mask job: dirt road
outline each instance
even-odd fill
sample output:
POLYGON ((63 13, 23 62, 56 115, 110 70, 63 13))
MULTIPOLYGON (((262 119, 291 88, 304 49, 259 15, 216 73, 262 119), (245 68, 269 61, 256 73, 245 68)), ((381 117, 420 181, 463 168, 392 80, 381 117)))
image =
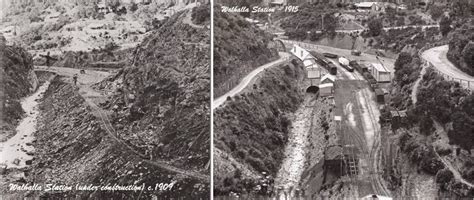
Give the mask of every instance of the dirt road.
POLYGON ((459 69, 447 59, 447 53, 449 49, 448 44, 443 46, 435 47, 427 50, 422 53, 422 57, 433 65, 437 70, 445 75, 449 76, 450 78, 454 78, 454 80, 459 82, 464 86, 468 86, 466 81, 470 81, 469 88, 474 90, 474 77, 469 75, 465 73, 459 69), (459 81, 463 79, 465 81, 459 81))
POLYGON ((422 69, 418 78, 415 82, 415 84, 413 86, 411 96, 412 101, 413 105, 415 105, 417 101, 417 96, 419 85, 421 81, 422 80, 424 75, 426 72, 427 65, 423 64, 422 67, 422 69))
POLYGON ((261 66, 255 69, 243 78, 238 85, 237 84, 234 88, 223 95, 219 97, 214 99, 212 105, 212 109, 215 109, 224 103, 228 97, 232 97, 239 93, 245 88, 247 87, 247 86, 256 75, 268 68, 276 66, 281 64, 285 62, 289 59, 290 56, 291 55, 285 52, 279 52, 280 57, 279 59, 261 66))
MULTIPOLYGON (((398 29, 415 28, 420 28, 423 30, 427 29, 425 28, 431 28, 438 27, 440 26, 436 24, 434 25, 416 25, 400 26, 388 27, 384 27, 383 30, 386 31, 398 29)), ((363 27, 362 28, 347 30, 335 30, 336 33, 344 33, 348 34, 355 33, 359 33, 368 29, 363 27)), ((323 32, 319 30, 315 32, 317 33, 321 33, 323 32)))

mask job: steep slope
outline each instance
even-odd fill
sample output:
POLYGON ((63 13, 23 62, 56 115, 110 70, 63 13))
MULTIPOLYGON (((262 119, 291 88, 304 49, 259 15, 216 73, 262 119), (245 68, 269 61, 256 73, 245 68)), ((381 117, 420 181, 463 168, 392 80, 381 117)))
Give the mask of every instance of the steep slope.
MULTIPOLYGON (((205 168, 209 162, 210 136, 209 117, 210 98, 209 49, 210 40, 208 28, 194 28, 182 22, 190 10, 178 13, 165 22, 139 45, 131 57, 131 62, 115 76, 97 85, 97 88, 106 88, 113 89, 114 94, 102 108, 114 111, 111 120, 118 133, 119 137, 126 141, 138 151, 149 158, 169 161, 173 165, 185 169, 196 170, 208 174, 205 168)), ((201 9, 194 9, 194 13, 201 9)), ((209 17, 204 21, 209 21, 209 17)))
MULTIPOLYGON (((301 65, 287 65, 268 69, 257 78, 252 85, 245 89, 241 94, 227 100, 226 105, 218 108, 214 111, 214 142, 215 146, 214 169, 214 195, 226 195, 230 192, 238 193, 248 191, 254 187, 262 173, 275 177, 283 159, 284 148, 288 141, 288 136, 291 125, 291 117, 303 100, 303 94, 300 89, 304 76, 304 70, 301 65)), ((264 174, 263 179, 266 179, 264 174)))
MULTIPOLYGON (((258 66, 262 65, 276 59, 278 55, 276 49, 269 48, 269 44, 271 40, 271 36, 243 19, 239 14, 216 12, 214 15, 215 22, 214 31, 214 79, 214 97, 218 97, 233 88, 240 80, 243 77, 258 66)), ((217 6, 215 10, 221 10, 217 6)))
POLYGON ((0 46, 0 104, 0 140, 4 140, 10 135, 11 135, 17 122, 21 117, 24 111, 22 109, 20 103, 20 99, 36 89, 37 83, 36 77, 33 72, 32 58, 24 49, 13 46, 6 46, 2 39, 0 46))
MULTIPOLYGON (((87 199, 151 199, 155 196, 159 199, 209 199, 209 181, 182 172, 193 172, 205 178, 209 176, 209 128, 210 85, 209 62, 209 30, 205 28, 195 28, 182 21, 188 14, 204 8, 182 11, 166 20, 143 41, 129 56, 130 62, 116 74, 90 88, 90 83, 81 82, 94 72, 88 71, 86 75, 80 75, 78 86, 71 84, 71 77, 75 69, 65 68, 69 73, 63 72, 59 68, 53 67, 60 76, 53 80, 40 105, 40 115, 38 119, 38 130, 35 135, 35 158, 24 180, 20 179, 18 183, 40 184, 53 183, 67 187, 73 186, 72 192, 46 191, 29 192, 27 196, 60 199, 72 197, 87 199), (145 186, 145 190, 102 191, 101 189, 95 190, 79 191, 75 188, 77 184, 85 186, 91 185, 98 186, 114 185, 127 186, 145 186), (160 184, 172 184, 166 188, 154 188, 160 184), (100 105, 100 109, 91 105, 91 101, 100 105), (110 119, 110 123, 104 122, 104 118, 110 119), (98 96, 84 94, 90 92, 98 96), (148 191, 149 186, 154 189, 148 191), (108 99, 103 98, 108 95, 108 99)), ((25 192, 5 191, 3 187, 2 193, 13 193, 5 197, 8 199, 19 199, 25 197, 25 192)), ((204 25, 209 22, 209 17, 194 21, 204 25)), ((209 4, 202 7, 208 8, 209 4)))
MULTIPOLYGON (((28 183, 44 184, 49 183, 66 186, 86 185, 104 186, 108 185, 112 186, 117 185, 125 186, 132 185, 140 186, 143 184, 147 187, 162 183, 171 183, 175 185, 170 189, 161 191, 143 191, 141 198, 148 199, 154 195, 164 198, 198 196, 206 196, 205 190, 206 186, 199 183, 199 181, 180 176, 146 162, 107 134, 99 119, 93 114, 93 110, 89 107, 72 84, 64 82, 63 77, 57 77, 51 83, 40 106, 41 113, 38 131, 35 135, 37 139, 34 144, 36 158, 26 179, 28 183), (181 189, 186 193, 176 193, 181 189)), ((74 190, 65 192, 47 192, 43 191, 32 194, 47 198, 64 198, 78 195, 84 198, 123 198, 128 199, 138 197, 141 191, 100 191, 78 191, 75 187, 74 190)))
POLYGON ((392 97, 390 105, 394 110, 407 110, 407 118, 392 126, 394 133, 391 148, 399 149, 403 154, 392 155, 399 161, 396 166, 388 172, 391 173, 390 182, 396 187, 403 184, 404 192, 416 194, 428 195, 429 191, 416 191, 410 188, 410 184, 418 184, 417 179, 423 176, 429 177, 436 186, 432 189, 437 191, 437 195, 455 195, 450 198, 472 196, 474 190, 464 183, 473 180, 473 173, 472 166, 474 162, 468 151, 472 148, 473 137, 472 133, 473 129, 472 123, 473 113, 472 106, 474 98, 472 92, 464 89, 457 83, 445 79, 430 68, 420 71, 424 64, 420 59, 427 59, 405 53, 401 53, 395 64, 395 76, 393 82, 392 97), (416 95, 416 102, 409 101, 410 95, 416 95), (401 177, 406 175, 411 178, 405 180, 401 177), (460 181, 460 176, 467 181, 460 181), (413 170, 413 166, 417 166, 417 170, 413 170))

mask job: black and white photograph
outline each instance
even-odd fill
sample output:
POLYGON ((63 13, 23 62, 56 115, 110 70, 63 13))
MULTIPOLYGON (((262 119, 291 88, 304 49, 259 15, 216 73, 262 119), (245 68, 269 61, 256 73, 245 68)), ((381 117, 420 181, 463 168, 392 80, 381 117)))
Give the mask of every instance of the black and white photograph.
POLYGON ((474 199, 474 0, 0 0, 0 200, 37 199, 159 200, 163 199, 218 200, 258 199, 265 200, 308 200, 331 199, 355 200, 442 199, 474 199))
POLYGON ((211 50, 211 2, 207 0, 1 0, 0 11, 0 200, 30 199, 210 199, 211 189, 211 50))
POLYGON ((387 0, 383 1, 339 0, 215 0, 213 7, 213 57, 213 100, 212 104, 213 122, 213 198, 221 200, 246 199, 382 199, 470 199, 474 197, 474 57, 474 2, 470 0, 387 0))

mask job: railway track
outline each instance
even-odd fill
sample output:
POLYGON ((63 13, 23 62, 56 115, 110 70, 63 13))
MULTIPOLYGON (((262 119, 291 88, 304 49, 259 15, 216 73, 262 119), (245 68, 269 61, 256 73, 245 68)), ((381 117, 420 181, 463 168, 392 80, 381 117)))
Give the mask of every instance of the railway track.
POLYGON ((374 142, 371 149, 369 151, 369 159, 371 162, 370 170, 372 182, 372 186, 374 190, 377 194, 381 194, 387 196, 391 195, 390 191, 384 186, 383 181, 380 177, 379 173, 380 159, 379 160, 380 154, 380 145, 381 131, 376 120, 378 119, 373 110, 369 100, 370 98, 364 91, 360 91, 366 104, 368 113, 371 119, 372 126, 374 129, 374 142))
POLYGON ((108 116, 104 111, 93 102, 89 99, 86 98, 86 102, 98 113, 98 116, 101 120, 104 127, 106 131, 114 140, 123 145, 129 150, 139 157, 145 162, 151 165, 161 168, 165 170, 197 179, 206 182, 210 182, 210 177, 203 174, 197 172, 193 172, 189 170, 184 170, 170 165, 166 162, 162 161, 153 161, 147 156, 141 153, 136 150, 131 146, 122 140, 115 134, 116 132, 112 125, 108 116))

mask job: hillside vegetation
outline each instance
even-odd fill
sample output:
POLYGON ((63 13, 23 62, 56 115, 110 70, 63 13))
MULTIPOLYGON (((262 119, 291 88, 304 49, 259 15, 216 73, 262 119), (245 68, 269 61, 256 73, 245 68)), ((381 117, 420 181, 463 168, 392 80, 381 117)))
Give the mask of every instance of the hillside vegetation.
MULTIPOLYGON (((474 97, 473 93, 461 87, 458 82, 447 81, 432 69, 428 68, 418 87, 417 100, 416 104, 412 106, 411 96, 413 84, 418 78, 422 64, 417 56, 406 53, 401 53, 395 64, 394 86, 392 93, 391 106, 398 110, 407 110, 407 118, 399 129, 399 139, 396 143, 407 156, 410 162, 418 166, 418 172, 423 171, 434 176, 442 192, 454 192, 460 197, 473 196, 474 190, 469 190, 467 186, 456 180, 451 172, 438 156, 444 156, 451 159, 452 164, 457 166, 462 177, 472 182, 474 177, 472 168, 474 161, 468 153, 460 153, 461 151, 468 152, 472 147, 474 127, 474 112, 473 108, 474 102, 474 97), (444 130, 448 133, 443 134, 444 130)), ((394 177, 398 176, 395 172, 394 177)))
POLYGON ((4 139, 13 133, 18 122, 22 117, 24 110, 21 108, 20 99, 26 96, 35 89, 35 84, 34 77, 32 59, 30 55, 22 48, 14 46, 6 46, 2 39, 0 46, 0 140, 4 139))
MULTIPOLYGON (((432 70, 428 70, 423 79, 418 95, 418 99, 416 106, 417 114, 422 120, 424 116, 435 119, 444 124, 452 123, 452 128, 449 132, 450 143, 458 145, 467 150, 470 150, 473 146, 474 134, 474 95, 469 91, 464 89, 457 83, 445 81, 442 77, 438 75, 432 70)), ((430 127, 425 127, 429 130, 430 127)))
POLYGON ((214 12, 214 83, 214 97, 220 96, 235 86, 244 76, 257 67, 276 59, 278 56, 277 50, 272 48, 268 48, 273 37, 244 20, 242 16, 236 14, 230 13, 214 12))
POLYGON ((449 50, 447 56, 449 60, 453 63, 460 69, 466 73, 474 77, 474 20, 471 20, 470 24, 468 22, 461 27, 457 29, 451 34, 449 35, 450 39, 449 44, 449 50))
POLYGON ((287 13, 277 13, 277 18, 280 18, 280 26, 285 30, 285 34, 291 39, 302 40, 308 39, 314 41, 319 39, 325 35, 331 37, 335 36, 335 31, 339 24, 337 17, 335 15, 336 11, 334 5, 324 4, 305 4, 300 6, 298 12, 294 13, 289 12, 287 13), (323 31, 323 34, 319 33, 316 33, 316 31, 323 31))
POLYGON ((214 132, 215 148, 234 158, 229 160, 230 159, 219 156, 215 157, 214 185, 215 183, 215 195, 225 195, 232 191, 237 193, 251 190, 257 184, 258 176, 254 174, 248 174, 244 168, 256 174, 265 173, 275 177, 283 158, 284 148, 288 140, 288 134, 291 123, 292 114, 298 107, 303 99, 303 91, 299 88, 304 76, 304 71, 301 65, 288 65, 267 69, 246 91, 239 95, 228 99, 225 106, 215 110, 214 132), (234 159, 237 162, 229 162, 234 159))

